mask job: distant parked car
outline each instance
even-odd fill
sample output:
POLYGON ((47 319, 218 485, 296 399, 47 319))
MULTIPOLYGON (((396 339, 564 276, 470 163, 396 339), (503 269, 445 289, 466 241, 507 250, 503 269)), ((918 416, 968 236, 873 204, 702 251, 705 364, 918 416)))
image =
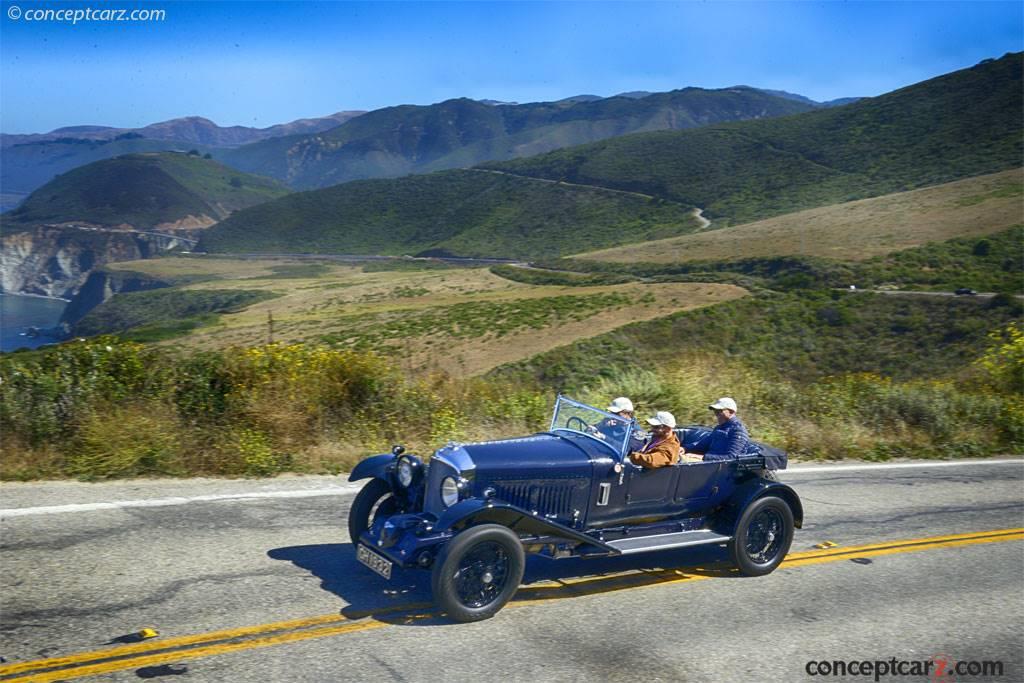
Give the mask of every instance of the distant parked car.
POLYGON ((961 288, 956 289, 954 293, 959 296, 973 296, 977 295, 977 291, 973 290, 973 289, 961 287, 961 288))
MULTIPOLYGON (((794 490, 778 481, 770 470, 786 468, 786 453, 754 442, 737 461, 685 462, 656 469, 637 468, 628 457, 634 422, 559 395, 549 431, 522 438, 466 444, 450 443, 436 452, 428 464, 397 445, 391 453, 368 457, 354 468, 349 481, 369 480, 351 504, 348 525, 357 560, 384 578, 390 580, 393 567, 431 569, 434 600, 454 621, 467 622, 490 618, 512 598, 522 581, 527 553, 553 559, 605 557, 708 545, 725 547, 740 574, 752 577, 770 573, 782 562, 803 519, 802 503, 794 490), (598 438, 592 426, 609 420, 617 421, 623 429, 613 438, 598 438)), ((703 426, 675 430, 685 448, 697 450, 711 438, 711 430, 703 426)))

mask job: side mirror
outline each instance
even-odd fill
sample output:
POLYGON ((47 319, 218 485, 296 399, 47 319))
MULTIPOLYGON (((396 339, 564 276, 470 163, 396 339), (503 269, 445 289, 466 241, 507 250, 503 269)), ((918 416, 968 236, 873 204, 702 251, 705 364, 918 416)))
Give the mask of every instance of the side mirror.
POLYGON ((394 445, 391 452, 396 456, 400 456, 405 452, 405 448, 401 445, 394 445))

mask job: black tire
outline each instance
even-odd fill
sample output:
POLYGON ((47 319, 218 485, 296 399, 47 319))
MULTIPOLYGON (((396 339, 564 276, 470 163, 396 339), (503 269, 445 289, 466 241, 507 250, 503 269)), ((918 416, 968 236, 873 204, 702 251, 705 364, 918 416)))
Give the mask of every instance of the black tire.
POLYGON ((775 496, 766 496, 755 501, 745 509, 738 523, 735 535, 728 547, 734 563, 741 573, 746 576, 760 576, 773 572, 782 561, 788 552, 792 542, 794 531, 794 521, 792 511, 785 501, 775 496))
POLYGON ((398 507, 389 484, 381 479, 371 479, 357 494, 350 509, 348 519, 348 530, 351 541, 354 546, 358 544, 361 534, 368 529, 375 517, 380 514, 392 514, 397 511, 398 507))
POLYGON ((518 536, 506 527, 494 523, 469 528, 455 536, 439 554, 432 571, 432 589, 435 602, 454 621, 466 623, 491 618, 513 597, 521 582, 525 567, 525 554, 518 536))

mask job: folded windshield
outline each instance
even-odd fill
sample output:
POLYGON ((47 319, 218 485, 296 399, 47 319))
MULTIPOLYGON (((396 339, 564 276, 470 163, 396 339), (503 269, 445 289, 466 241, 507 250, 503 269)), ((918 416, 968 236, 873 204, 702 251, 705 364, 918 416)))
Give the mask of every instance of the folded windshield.
POLYGON ((618 454, 623 454, 633 426, 632 421, 559 395, 555 408, 551 425, 551 431, 566 430, 582 434, 606 444, 618 454))

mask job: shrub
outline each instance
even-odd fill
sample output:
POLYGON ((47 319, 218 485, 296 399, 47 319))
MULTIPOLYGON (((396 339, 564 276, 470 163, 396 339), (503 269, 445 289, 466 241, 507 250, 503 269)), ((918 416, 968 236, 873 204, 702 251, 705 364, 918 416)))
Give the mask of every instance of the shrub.
POLYGON ((177 432, 173 418, 158 406, 151 404, 143 404, 136 406, 100 406, 83 420, 72 440, 73 447, 67 457, 67 473, 88 480, 132 476, 160 474, 165 475, 184 474, 178 461, 177 432))

